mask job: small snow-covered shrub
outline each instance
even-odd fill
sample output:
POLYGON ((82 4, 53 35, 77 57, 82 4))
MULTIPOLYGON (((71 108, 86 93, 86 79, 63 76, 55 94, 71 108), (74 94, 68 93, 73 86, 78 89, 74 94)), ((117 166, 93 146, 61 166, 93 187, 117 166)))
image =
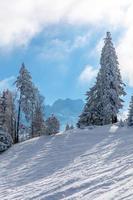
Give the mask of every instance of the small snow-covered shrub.
POLYGON ((0 152, 2 152, 6 150, 7 150, 7 145, 1 142, 0 143, 0 152))
POLYGON ((93 130, 95 126, 91 125, 92 126, 88 126, 88 129, 92 130, 92 128, 93 130))
POLYGON ((47 119, 46 122, 46 132, 48 135, 57 134, 59 132, 60 128, 60 124, 58 119, 52 114, 52 116, 47 119))
POLYGON ((81 124, 79 127, 77 123, 77 127, 80 129, 85 129, 86 127, 86 126, 81 124))
POLYGON ((119 125, 119 127, 124 127, 125 125, 124 121, 120 120, 119 125))
POLYGON ((0 152, 2 152, 6 150, 10 147, 11 147, 12 143, 12 139, 10 135, 10 134, 7 133, 2 130, 0 130, 0 152))

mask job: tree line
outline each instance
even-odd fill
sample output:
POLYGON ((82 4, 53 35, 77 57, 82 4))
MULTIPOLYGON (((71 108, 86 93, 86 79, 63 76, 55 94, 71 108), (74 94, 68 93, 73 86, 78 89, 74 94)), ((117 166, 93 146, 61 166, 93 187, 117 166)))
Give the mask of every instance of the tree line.
MULTIPOLYGON (((19 74, 14 84, 16 87, 16 92, 12 92, 8 90, 2 92, 0 96, 0 129, 6 133, 8 133, 12 136, 13 143, 18 143, 23 138, 24 134, 28 135, 25 137, 31 138, 39 136, 43 134, 47 134, 49 135, 58 133, 60 128, 59 120, 53 115, 52 115, 47 119, 45 121, 44 104, 44 98, 40 93, 38 89, 34 84, 32 80, 32 78, 29 72, 23 63, 20 69, 19 74)), ((0 139, 1 143, 2 139, 0 139)))

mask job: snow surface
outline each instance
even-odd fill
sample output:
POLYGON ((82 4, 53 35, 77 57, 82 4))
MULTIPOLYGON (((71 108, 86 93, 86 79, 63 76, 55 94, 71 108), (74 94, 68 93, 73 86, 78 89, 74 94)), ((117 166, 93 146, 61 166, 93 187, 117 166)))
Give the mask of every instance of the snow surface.
POLYGON ((120 128, 116 125, 112 126, 97 127, 93 129, 77 130, 73 130, 53 136, 44 136, 37 138, 15 145, 5 152, 0 155, 0 200, 61 200, 80 200, 78 199, 87 200, 133 200, 133 129, 120 128))

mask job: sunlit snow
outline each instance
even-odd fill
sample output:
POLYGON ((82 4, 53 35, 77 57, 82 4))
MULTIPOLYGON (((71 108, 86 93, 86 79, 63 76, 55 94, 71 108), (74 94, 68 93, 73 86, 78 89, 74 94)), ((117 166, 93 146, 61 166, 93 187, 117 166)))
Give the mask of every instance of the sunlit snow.
POLYGON ((37 138, 15 145, 7 151, 0 155, 0 200, 61 200, 80 200, 78 199, 87 200, 122 200, 124 199, 133 200, 133 132, 132 128, 128 129, 125 127, 119 127, 115 124, 114 126, 96 127, 93 129, 77 130, 73 130, 54 136, 44 136, 37 138))

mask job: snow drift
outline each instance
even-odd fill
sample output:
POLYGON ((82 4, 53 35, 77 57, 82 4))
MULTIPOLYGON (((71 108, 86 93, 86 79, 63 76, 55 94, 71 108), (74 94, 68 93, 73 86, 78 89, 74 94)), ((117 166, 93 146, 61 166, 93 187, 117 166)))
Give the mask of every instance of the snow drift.
POLYGON ((113 126, 97 127, 93 129, 77 130, 68 131, 54 136, 44 136, 37 138, 15 145, 7 151, 0 155, 0 199, 5 200, 32 200, 30 199, 39 200, 80 200, 78 199, 87 200, 127 200, 133 199, 133 129, 128 129, 124 127, 119 127, 116 125, 113 126))

